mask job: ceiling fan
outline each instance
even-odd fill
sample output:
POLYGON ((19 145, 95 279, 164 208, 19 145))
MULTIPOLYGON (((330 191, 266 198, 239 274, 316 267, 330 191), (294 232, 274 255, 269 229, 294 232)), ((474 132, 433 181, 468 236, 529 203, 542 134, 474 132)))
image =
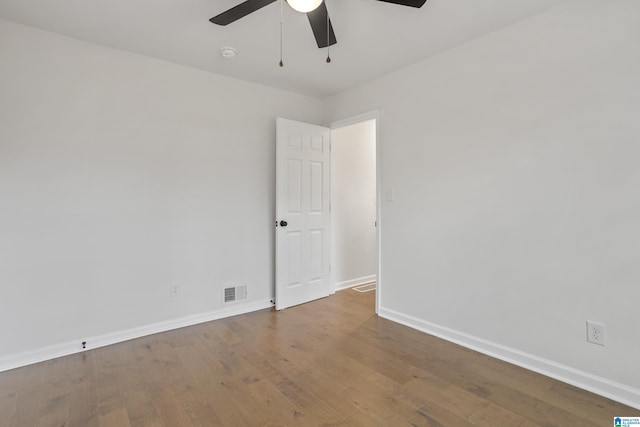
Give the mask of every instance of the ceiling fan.
MULTIPOLYGON (((336 44, 336 38, 329 18, 327 9, 323 0, 285 0, 295 11, 306 13, 319 49, 336 44)), ((218 25, 225 26, 278 0, 248 0, 210 19, 210 22, 218 25)), ((423 7, 426 0, 377 0, 379 1, 417 8, 423 7)))

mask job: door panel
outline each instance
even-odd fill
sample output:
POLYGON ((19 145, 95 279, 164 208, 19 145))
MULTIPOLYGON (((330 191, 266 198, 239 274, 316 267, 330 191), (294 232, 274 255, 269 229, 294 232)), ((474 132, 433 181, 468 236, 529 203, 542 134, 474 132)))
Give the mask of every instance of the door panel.
POLYGON ((310 205, 309 214, 322 214, 323 206, 323 163, 314 161, 309 163, 310 171, 310 205))
POLYGON ((330 275, 330 241, 330 129, 318 126, 277 118, 276 151, 276 306, 278 310, 327 296, 332 292, 333 288, 330 275))
POLYGON ((287 189, 287 214, 300 214, 302 205, 302 196, 301 192, 302 188, 302 161, 295 159, 287 159, 287 178, 288 182, 287 189))
POLYGON ((310 283, 319 283, 322 279, 323 252, 324 243, 323 242, 323 230, 310 230, 310 246, 311 250, 310 263, 311 261, 310 270, 310 283))
POLYGON ((286 273, 287 282, 285 287, 289 288, 296 287, 301 285, 301 242, 301 232, 286 232, 286 252, 284 255, 288 257, 287 263, 288 269, 286 273))

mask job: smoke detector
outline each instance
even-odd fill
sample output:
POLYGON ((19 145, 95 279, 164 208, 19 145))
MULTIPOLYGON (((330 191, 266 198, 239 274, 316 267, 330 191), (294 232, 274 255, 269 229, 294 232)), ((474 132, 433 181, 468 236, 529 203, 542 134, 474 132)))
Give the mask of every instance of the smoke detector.
POLYGON ((234 58, 237 52, 235 48, 231 47, 223 47, 219 50, 223 58, 230 59, 234 58))

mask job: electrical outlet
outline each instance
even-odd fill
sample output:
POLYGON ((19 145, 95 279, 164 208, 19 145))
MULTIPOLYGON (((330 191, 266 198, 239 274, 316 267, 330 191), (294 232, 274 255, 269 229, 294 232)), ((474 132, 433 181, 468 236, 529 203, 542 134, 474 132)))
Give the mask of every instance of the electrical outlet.
POLYGON ((181 288, 180 283, 176 281, 177 282, 171 282, 170 289, 170 296, 173 297, 177 297, 181 295, 181 288))
POLYGON ((605 345, 605 326, 604 324, 588 321, 586 322, 587 328, 587 341, 591 343, 596 344, 603 346, 605 345))

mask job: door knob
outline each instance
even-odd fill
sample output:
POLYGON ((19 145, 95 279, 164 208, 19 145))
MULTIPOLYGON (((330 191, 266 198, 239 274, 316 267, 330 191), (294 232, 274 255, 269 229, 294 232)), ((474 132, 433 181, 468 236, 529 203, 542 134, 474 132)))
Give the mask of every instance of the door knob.
POLYGON ((285 220, 281 221, 280 222, 280 226, 282 227, 286 227, 288 225, 287 221, 283 221, 285 220))

